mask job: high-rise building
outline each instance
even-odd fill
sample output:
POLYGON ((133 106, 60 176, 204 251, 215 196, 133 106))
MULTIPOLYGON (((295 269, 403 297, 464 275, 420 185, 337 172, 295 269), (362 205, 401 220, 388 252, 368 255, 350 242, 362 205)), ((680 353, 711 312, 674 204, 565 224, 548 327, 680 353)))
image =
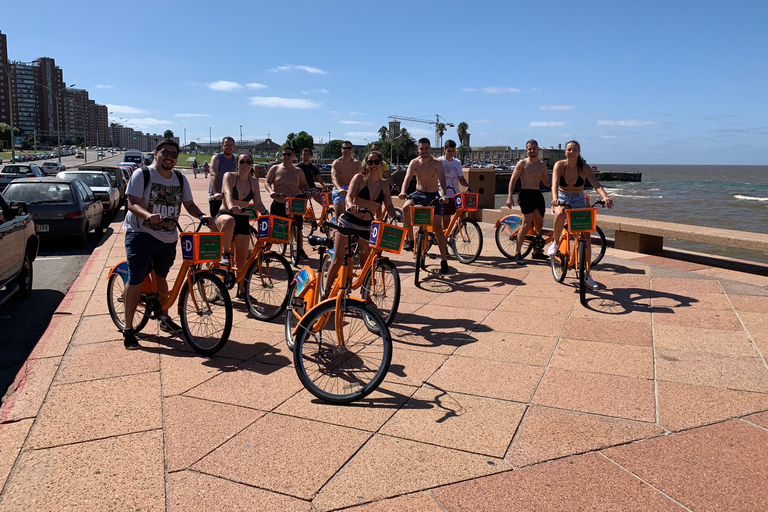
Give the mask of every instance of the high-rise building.
POLYGON ((0 33, 0 122, 10 124, 11 104, 12 106, 11 95, 11 91, 9 87, 11 68, 8 58, 7 45, 7 39, 5 34, 0 33))

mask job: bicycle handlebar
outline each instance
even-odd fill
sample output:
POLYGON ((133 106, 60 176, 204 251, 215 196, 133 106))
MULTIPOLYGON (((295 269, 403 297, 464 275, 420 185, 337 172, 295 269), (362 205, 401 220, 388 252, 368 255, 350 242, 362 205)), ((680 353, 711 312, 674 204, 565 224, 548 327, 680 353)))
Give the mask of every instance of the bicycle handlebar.
MULTIPOLYGON (((591 208, 593 208, 597 205, 600 205, 601 207, 605 207, 605 201, 601 199, 596 201, 591 205, 591 208)), ((563 206, 572 209, 571 205, 569 203, 561 201, 557 201, 557 206, 563 206)))

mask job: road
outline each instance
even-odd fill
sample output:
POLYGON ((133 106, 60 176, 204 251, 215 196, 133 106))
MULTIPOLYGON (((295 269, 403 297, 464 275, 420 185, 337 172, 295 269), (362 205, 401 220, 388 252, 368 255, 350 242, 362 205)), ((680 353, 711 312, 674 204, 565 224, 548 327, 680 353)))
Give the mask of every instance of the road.
MULTIPOLYGON (((0 397, 4 396, 8 387, 12 384, 16 374, 46 329, 55 311, 102 237, 91 231, 85 248, 76 248, 76 241, 42 239, 38 256, 33 265, 34 274, 32 295, 28 299, 21 301, 12 299, 0 306, 0 397)), ((70 156, 62 158, 62 163, 68 167, 83 163, 82 159, 70 156)), ((100 160, 100 164, 115 164, 122 161, 122 153, 118 155, 100 160)), ((116 219, 121 219, 124 214, 121 210, 116 219)), ((41 165, 45 160, 34 162, 41 165)), ((89 164, 96 162, 89 158, 89 164)))

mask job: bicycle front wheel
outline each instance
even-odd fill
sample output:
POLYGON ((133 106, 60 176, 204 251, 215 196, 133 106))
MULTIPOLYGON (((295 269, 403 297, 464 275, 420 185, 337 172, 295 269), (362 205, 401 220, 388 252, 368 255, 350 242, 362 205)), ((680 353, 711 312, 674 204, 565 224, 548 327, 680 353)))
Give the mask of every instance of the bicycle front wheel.
POLYGON ((264 253, 260 260, 256 258, 248 269, 245 279, 245 288, 246 303, 251 314, 258 320, 267 321, 275 319, 285 311, 289 298, 289 289, 293 277, 293 273, 287 261, 277 253, 264 253))
POLYGON ((304 238, 307 238, 313 234, 317 226, 317 225, 314 219, 309 219, 305 218, 302 227, 302 234, 304 238))
POLYGON ((562 283, 564 280, 567 272, 568 256, 563 254, 558 250, 555 255, 550 257, 550 261, 553 277, 558 283, 562 283))
POLYGON ((294 366, 300 380, 306 389, 316 397, 331 403, 342 404, 363 398, 375 390, 385 377, 391 362, 392 344, 388 327, 376 310, 359 301, 346 300, 341 310, 343 340, 338 339, 336 328, 335 302, 323 303, 312 309, 302 320, 298 328, 294 353, 294 366))
MULTIPOLYGON (((125 285, 122 276, 113 273, 108 279, 107 298, 108 308, 111 319, 121 332, 125 329, 124 318, 125 320, 124 295, 124 291, 125 285)), ((148 313, 144 304, 140 301, 134 315, 134 319, 139 318, 138 322, 134 322, 134 332, 138 333, 145 327, 149 319, 148 313)))
POLYGON ((296 221, 291 221, 291 233, 289 249, 290 251, 290 261, 293 266, 298 266, 299 258, 299 242, 302 235, 300 227, 296 221))
POLYGON ((605 235, 599 226, 596 226, 596 231, 592 233, 590 238, 591 242, 591 266, 597 265, 602 259, 605 254, 607 245, 605 235))
POLYGON ((483 239, 482 232, 476 221, 466 218, 461 218, 454 229, 452 237, 451 246, 454 254, 458 261, 467 264, 474 262, 479 256, 482 250, 483 244, 483 239))
POLYGON ((295 340, 293 332, 295 327, 306 313, 306 303, 303 305, 297 305, 297 301, 293 301, 298 295, 298 289, 296 286, 292 286, 289 293, 289 299, 292 303, 291 307, 286 310, 286 313, 284 325, 284 332, 287 345, 290 350, 293 351, 295 346, 295 340))
POLYGON ((579 289, 580 301, 582 305, 586 305, 586 279, 587 281, 586 272, 586 240, 579 240, 577 252, 578 260, 578 269, 579 289))
POLYGON ((390 326, 398 310, 400 298, 400 280, 399 273, 395 265, 390 260, 385 259, 381 260, 377 260, 376 268, 368 272, 362 285, 361 296, 364 301, 370 299, 388 326, 390 326))
POLYGON ((233 321, 232 305, 229 293, 219 278, 209 272, 201 272, 194 275, 194 281, 191 287, 191 294, 189 283, 183 283, 179 297, 178 311, 184 338, 196 352, 205 355, 211 355, 219 351, 227 343, 233 321))
POLYGON ((514 230, 508 225, 504 223, 500 223, 496 228, 495 233, 495 241, 498 249, 504 256, 513 260, 516 253, 516 245, 517 241, 516 239, 518 230, 514 230))

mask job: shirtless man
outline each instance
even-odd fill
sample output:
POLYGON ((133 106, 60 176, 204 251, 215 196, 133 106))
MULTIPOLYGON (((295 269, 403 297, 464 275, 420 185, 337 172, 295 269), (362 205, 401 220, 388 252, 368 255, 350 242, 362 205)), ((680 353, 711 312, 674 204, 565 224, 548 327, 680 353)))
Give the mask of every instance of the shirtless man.
POLYGON ((236 158, 234 154, 235 144, 234 138, 227 136, 222 139, 221 148, 223 152, 215 154, 212 158, 210 170, 211 174, 209 189, 209 205, 212 218, 217 216, 222 204, 223 190, 223 175, 227 172, 237 171, 236 158))
MULTIPOLYGON (((289 147, 284 147, 281 153, 282 162, 271 167, 267 173, 265 181, 265 189, 273 201, 270 208, 270 214, 283 217, 287 217, 285 209, 285 198, 290 197, 306 197, 309 189, 303 170, 293 165, 293 150, 289 147)), ((298 258, 308 258, 303 249, 303 236, 298 239, 298 258)), ((303 216, 295 215, 293 221, 301 225, 303 221, 303 216)))
POLYGON ((332 196, 335 217, 339 218, 341 214, 345 211, 345 203, 347 190, 352 179, 361 169, 361 164, 359 160, 353 159, 353 144, 349 141, 342 142, 342 156, 333 162, 331 170, 331 177, 333 185, 332 196))
MULTIPOLYGON (((517 180, 522 180, 518 200, 524 220, 518 232, 515 260, 518 265, 525 265, 525 261, 521 255, 522 244, 532 224, 537 232, 540 232, 543 226, 543 218, 545 210, 545 203, 543 195, 539 189, 539 181, 543 182, 547 187, 551 187, 551 181, 547 173, 546 164, 538 159, 538 144, 536 140, 532 139, 526 143, 528 158, 522 160, 516 165, 510 180, 506 206, 510 208, 515 205, 513 195, 517 180)), ((531 255, 535 259, 549 259, 540 250, 531 255)))
POLYGON ((443 231, 442 210, 441 202, 446 200, 445 196, 440 196, 439 190, 447 190, 444 168, 441 162, 431 156, 431 146, 428 138, 423 138, 418 141, 418 151, 420 156, 410 162, 404 179, 399 199, 405 199, 410 181, 415 173, 417 182, 413 199, 409 199, 403 204, 404 218, 407 239, 404 245, 404 250, 411 250, 413 246, 413 235, 410 209, 415 205, 426 206, 434 206, 434 212, 433 227, 441 256, 441 265, 440 274, 448 273, 446 238, 443 231))

